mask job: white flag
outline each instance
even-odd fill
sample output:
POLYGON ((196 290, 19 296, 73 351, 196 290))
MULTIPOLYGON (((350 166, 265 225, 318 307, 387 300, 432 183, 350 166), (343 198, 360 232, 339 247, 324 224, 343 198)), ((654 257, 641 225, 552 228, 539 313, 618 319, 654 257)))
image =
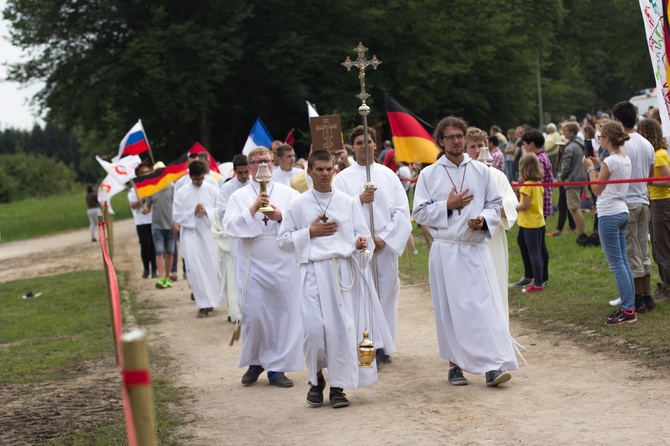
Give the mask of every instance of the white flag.
POLYGON ((101 159, 98 155, 96 159, 107 173, 110 176, 121 185, 125 184, 136 177, 135 170, 141 163, 141 158, 137 155, 130 156, 127 156, 120 159, 114 163, 110 163, 101 159))

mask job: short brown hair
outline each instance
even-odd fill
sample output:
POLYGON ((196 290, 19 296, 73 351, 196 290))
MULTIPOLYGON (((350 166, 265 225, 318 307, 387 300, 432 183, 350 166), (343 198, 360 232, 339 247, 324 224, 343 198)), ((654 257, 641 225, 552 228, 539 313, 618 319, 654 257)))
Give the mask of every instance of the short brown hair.
MULTIPOLYGON (((354 145, 354 141, 358 136, 363 135, 365 130, 363 125, 359 125, 353 129, 349 136, 350 142, 350 144, 354 145)), ((376 133, 374 129, 370 127, 368 127, 368 134, 371 136, 372 140, 376 142, 376 133)))

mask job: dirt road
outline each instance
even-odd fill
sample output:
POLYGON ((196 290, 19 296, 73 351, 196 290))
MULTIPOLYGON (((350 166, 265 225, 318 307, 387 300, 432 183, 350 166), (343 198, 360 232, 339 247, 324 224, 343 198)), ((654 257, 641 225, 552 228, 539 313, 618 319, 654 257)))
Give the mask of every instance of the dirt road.
MULTIPOLYGON (((352 404, 344 409, 312 408, 305 403, 308 377, 306 372, 288 374, 297 383, 293 388, 281 389, 268 385, 264 374, 255 386, 243 387, 239 381, 244 371, 236 368, 241 344, 228 345, 234 325, 227 322, 225 308, 206 319, 198 319, 185 281, 180 279, 171 290, 155 290, 153 281, 141 279, 139 248, 132 221, 115 223, 117 269, 130 269, 133 286, 137 287, 139 299, 161 307, 154 312, 161 322, 149 327, 152 345, 170 350, 179 383, 190 388, 195 396, 187 405, 190 422, 179 431, 184 445, 203 446, 230 444, 287 445, 320 444, 424 445, 445 444, 486 445, 670 445, 670 380, 667 374, 651 371, 618 357, 586 350, 559 337, 529 330, 512 318, 511 329, 515 338, 529 350, 523 353, 529 365, 522 365, 510 382, 498 388, 486 388, 483 376, 467 375, 472 385, 460 387, 449 386, 446 377, 448 364, 439 359, 430 297, 426 288, 402 287, 399 302, 399 346, 393 363, 381 368, 379 384, 365 389, 345 391, 352 404)), ((0 246, 0 281, 101 266, 98 244, 90 243, 85 230, 0 246)))

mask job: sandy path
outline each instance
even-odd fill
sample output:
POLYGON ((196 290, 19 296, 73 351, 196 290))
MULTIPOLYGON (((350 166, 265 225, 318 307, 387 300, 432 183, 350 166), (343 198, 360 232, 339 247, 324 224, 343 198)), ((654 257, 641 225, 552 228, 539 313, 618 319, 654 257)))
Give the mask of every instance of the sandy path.
MULTIPOLYGON (((139 245, 131 221, 115 224, 117 268, 129 269, 140 300, 162 306, 155 312, 162 322, 150 327, 153 345, 167 346, 174 359, 179 383, 190 388, 195 396, 186 409, 193 414, 190 422, 180 430, 184 445, 259 444, 280 444, 284 445, 364 443, 377 445, 438 444, 493 445, 670 445, 670 382, 668 376, 639 367, 633 362, 586 350, 559 337, 529 330, 512 319, 512 332, 520 343, 529 348, 524 354, 529 364, 513 374, 513 380, 499 388, 486 388, 483 376, 469 376, 471 386, 451 387, 446 380, 447 364, 438 358, 433 314, 428 290, 418 287, 402 287, 399 305, 399 347, 393 363, 382 368, 379 383, 371 388, 346 391, 351 403, 350 407, 336 410, 329 407, 311 408, 304 401, 308 389, 306 372, 288 374, 297 384, 291 389, 279 389, 268 385, 264 374, 256 385, 246 388, 239 383, 243 371, 236 367, 241 345, 228 346, 233 327, 226 319, 224 310, 207 319, 195 319, 196 309, 190 300, 187 284, 181 279, 170 290, 156 290, 152 281, 140 279, 139 245)), ((85 230, 40 239, 0 245, 0 282, 38 274, 58 273, 78 268, 100 268, 99 247, 89 241, 85 230)))

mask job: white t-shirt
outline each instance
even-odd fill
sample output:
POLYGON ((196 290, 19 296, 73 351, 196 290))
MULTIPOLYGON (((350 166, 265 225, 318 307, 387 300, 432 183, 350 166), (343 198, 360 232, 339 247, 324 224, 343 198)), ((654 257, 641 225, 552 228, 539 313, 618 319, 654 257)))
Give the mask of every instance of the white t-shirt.
MULTIPOLYGON (((626 196, 629 189, 629 183, 615 183, 617 184, 607 184, 605 188, 598 198, 596 205, 597 212, 599 217, 615 215, 629 212, 626 203, 626 196)), ((618 155, 613 153, 601 162, 607 166, 610 174, 609 180, 627 179, 630 178, 632 169, 631 160, 627 155, 618 155)), ((636 183, 630 183, 631 185, 636 183)))
POLYGON ((408 191, 410 187, 411 183, 407 180, 411 179, 411 171, 409 167, 404 165, 399 167, 397 174, 401 180, 401 182, 405 191, 408 191))
MULTIPOLYGON (((624 143, 624 152, 630 159, 632 167, 630 178, 649 178, 650 170, 654 164, 654 149, 650 142, 637 133, 632 133, 629 140, 624 143)), ((643 182, 630 183, 625 201, 628 204, 634 204, 638 203, 649 204, 647 183, 643 182)))
MULTIPOLYGON (((142 209, 141 207, 137 209, 131 209, 133 215, 134 221, 136 225, 143 225, 152 223, 152 213, 150 212, 146 214, 142 214, 142 209)), ((134 187, 127 193, 129 203, 136 201, 138 201, 138 197, 136 193, 134 187)))

